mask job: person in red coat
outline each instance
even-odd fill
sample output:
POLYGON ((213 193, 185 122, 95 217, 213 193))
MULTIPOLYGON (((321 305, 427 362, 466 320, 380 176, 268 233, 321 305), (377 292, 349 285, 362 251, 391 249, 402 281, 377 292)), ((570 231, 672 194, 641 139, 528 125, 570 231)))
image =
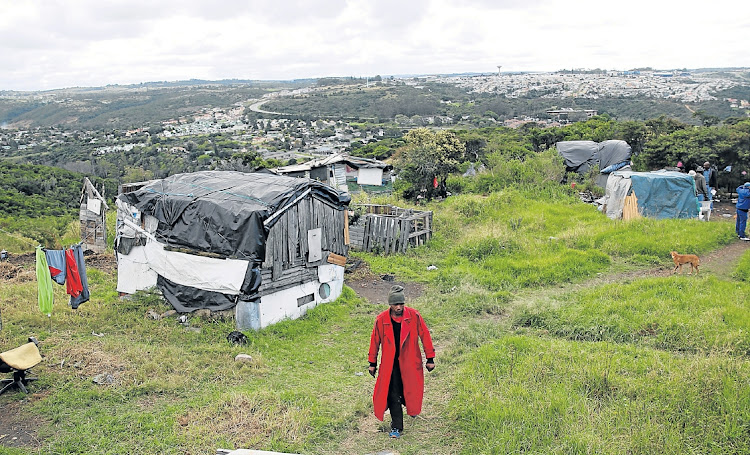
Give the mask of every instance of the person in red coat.
POLYGON ((390 308, 377 315, 372 333, 368 356, 370 374, 374 377, 377 370, 378 351, 382 348, 380 367, 373 394, 374 415, 382 422, 386 408, 390 410, 392 420, 390 437, 399 438, 403 430, 403 413, 402 404, 406 406, 407 414, 413 417, 421 413, 424 387, 424 377, 421 351, 418 340, 421 340, 426 359, 425 369, 432 371, 435 367, 434 359, 435 352, 429 331, 420 313, 414 309, 405 306, 405 300, 402 286, 394 285, 389 292, 388 302, 390 308))

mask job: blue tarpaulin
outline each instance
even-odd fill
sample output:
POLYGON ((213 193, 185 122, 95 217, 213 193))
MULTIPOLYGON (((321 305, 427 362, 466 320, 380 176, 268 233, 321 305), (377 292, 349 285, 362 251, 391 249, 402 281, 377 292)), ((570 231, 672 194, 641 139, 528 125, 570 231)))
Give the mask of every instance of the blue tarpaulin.
POLYGON ((636 196, 639 210, 643 216, 661 219, 666 218, 697 218, 700 210, 698 201, 695 195, 695 182, 693 177, 683 173, 668 171, 657 171, 653 172, 636 172, 628 173, 632 185, 632 189, 636 196))

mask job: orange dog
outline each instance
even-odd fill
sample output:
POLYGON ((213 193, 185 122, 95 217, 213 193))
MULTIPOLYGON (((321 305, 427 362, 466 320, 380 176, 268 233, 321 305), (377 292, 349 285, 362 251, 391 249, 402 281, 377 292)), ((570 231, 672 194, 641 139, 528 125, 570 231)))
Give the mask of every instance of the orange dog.
POLYGON ((697 274, 699 270, 700 261, 698 255, 688 254, 679 254, 673 250, 671 253, 675 266, 673 273, 677 272, 678 268, 681 275, 683 264, 690 264, 691 268, 690 273, 691 275, 694 268, 697 274))

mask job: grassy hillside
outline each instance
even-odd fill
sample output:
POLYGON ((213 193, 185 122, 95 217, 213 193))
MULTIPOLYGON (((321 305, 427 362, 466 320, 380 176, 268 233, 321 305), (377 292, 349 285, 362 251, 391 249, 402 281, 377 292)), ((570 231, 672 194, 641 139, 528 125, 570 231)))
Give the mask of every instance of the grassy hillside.
MULTIPOLYGON (((0 161, 0 249, 18 253, 40 244, 52 248, 61 246, 64 238, 69 237, 70 243, 76 243, 77 226, 71 229, 71 222, 78 219, 79 215, 81 196, 85 175, 50 166, 13 164, 6 161, 0 161)), ((110 179, 89 177, 93 184, 111 201, 117 190, 117 183, 110 179)))
POLYGON ((109 128, 129 128, 158 123, 184 115, 192 115, 204 108, 222 107, 227 108, 237 103, 260 97, 271 90, 300 87, 311 82, 276 82, 226 81, 222 82, 196 81, 192 83, 154 83, 129 86, 113 86, 90 88, 73 88, 39 92, 3 92, 0 98, 0 124, 23 129, 36 127, 71 126, 80 129, 109 128))
POLYGON ((697 276, 653 276, 654 267, 669 267, 671 249, 703 255, 735 241, 732 222, 685 220, 613 222, 558 187, 532 194, 508 189, 488 195, 459 195, 426 207, 435 212, 435 239, 427 245, 392 258, 359 253, 375 274, 394 274, 398 280, 419 281, 425 293, 408 304, 419 310, 432 330, 437 352, 437 370, 427 375, 424 412, 418 419, 407 419, 404 437, 391 441, 371 412, 372 378, 366 374, 366 353, 374 316, 385 308, 361 300, 348 286, 339 301, 320 306, 300 320, 284 322, 257 332, 247 332, 247 346, 229 345, 225 337, 234 328, 232 320, 190 318, 186 328, 173 317, 156 320, 145 316, 150 308, 161 314, 169 308, 157 296, 144 293, 127 300, 117 299, 115 273, 105 267, 89 267, 92 298, 75 312, 67 308, 63 286, 56 286, 54 314, 49 320, 36 309, 36 284, 30 270, 0 285, 3 324, 0 347, 21 345, 30 334, 42 340, 43 363, 34 369, 40 378, 28 397, 14 392, 0 397, 0 407, 11 410, 12 424, 33 426, 36 438, 19 447, 0 439, 11 454, 72 453, 214 453, 217 448, 249 448, 311 454, 370 453, 388 449, 402 454, 507 453, 743 453, 750 450, 750 377, 748 305, 743 297, 750 289, 740 266, 734 276, 715 275, 709 268, 697 276), (94 376, 111 375, 111 384, 96 385, 94 376), (234 362, 238 353, 251 354, 252 362, 234 362))

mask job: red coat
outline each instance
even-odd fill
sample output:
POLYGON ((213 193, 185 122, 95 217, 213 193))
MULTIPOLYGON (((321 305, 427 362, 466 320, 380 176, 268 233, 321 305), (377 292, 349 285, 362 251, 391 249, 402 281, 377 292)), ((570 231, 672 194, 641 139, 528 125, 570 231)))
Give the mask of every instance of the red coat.
MULTIPOLYGON (((435 352, 429 331, 420 313, 414 309, 404 306, 400 335, 399 365, 403 381, 403 391, 408 416, 415 416, 420 414, 423 400, 424 380, 423 362, 418 339, 421 339, 426 358, 434 358, 435 352)), ((376 363, 379 350, 382 344, 382 350, 380 366, 373 394, 374 415, 382 422, 387 405, 387 397, 395 353, 395 346, 393 330, 390 315, 390 308, 377 316, 372 333, 368 357, 370 362, 376 363)))

